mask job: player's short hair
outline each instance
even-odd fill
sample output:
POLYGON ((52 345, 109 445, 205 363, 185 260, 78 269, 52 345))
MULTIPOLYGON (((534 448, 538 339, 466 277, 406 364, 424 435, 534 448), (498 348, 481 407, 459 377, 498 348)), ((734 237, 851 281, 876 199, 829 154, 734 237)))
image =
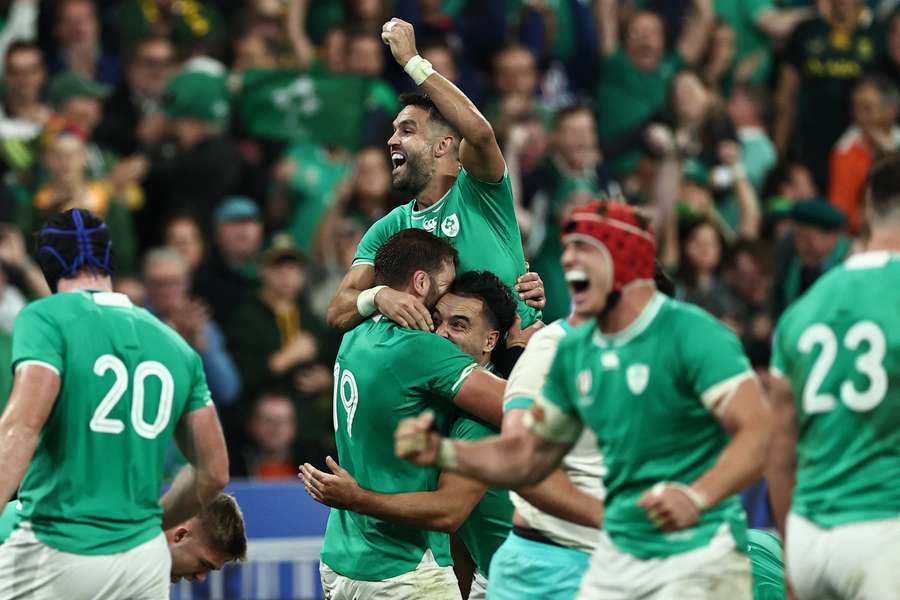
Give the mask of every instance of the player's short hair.
POLYGON ((36 241, 36 255, 37 261, 51 290, 56 293, 59 279, 74 277, 84 272, 113 276, 113 250, 109 232, 105 223, 86 209, 71 209, 52 216, 37 234, 36 241))
POLYGON ((510 290, 494 273, 487 271, 468 271, 458 276, 449 288, 448 293, 464 297, 475 298, 482 300, 484 313, 491 325, 504 336, 512 325, 516 316, 517 304, 510 290))
POLYGON ((375 284, 387 286, 398 289, 406 286, 410 278, 416 271, 421 270, 432 276, 437 274, 448 261, 455 266, 458 262, 458 253, 448 242, 423 230, 411 228, 402 230, 390 237, 377 251, 374 262, 375 284))
POLYGON ((875 217, 884 218, 900 214, 900 152, 896 152, 886 156, 875 163, 870 171, 868 179, 868 195, 867 200, 868 208, 875 217))
POLYGON ((211 548, 227 557, 227 561, 246 561, 247 542, 244 519, 242 512, 235 498, 228 494, 220 493, 198 516, 211 548))
POLYGON ((431 121, 436 124, 451 131, 456 138, 459 139, 459 134, 451 124, 446 119, 434 103, 429 95, 419 92, 404 93, 400 95, 399 100, 401 107, 414 106, 418 107, 427 112, 431 121))

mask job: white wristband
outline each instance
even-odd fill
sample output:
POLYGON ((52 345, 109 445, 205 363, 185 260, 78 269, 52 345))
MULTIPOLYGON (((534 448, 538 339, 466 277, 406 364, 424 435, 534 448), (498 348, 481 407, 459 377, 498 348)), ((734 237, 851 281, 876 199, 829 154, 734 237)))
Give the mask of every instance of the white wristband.
POLYGON ((419 55, 416 55, 408 61, 404 67, 405 72, 411 77, 417 86, 421 85, 431 74, 436 73, 430 62, 419 55))
POLYGON ((358 295, 356 304, 358 312, 362 317, 368 317, 377 312, 377 307, 375 303, 375 298, 378 293, 387 286, 385 285, 379 285, 363 291, 358 295))
POLYGON ((456 449, 452 441, 446 438, 442 438, 438 450, 436 461, 436 467, 442 470, 454 470, 458 465, 456 449))
POLYGON ((701 514, 709 508, 709 502, 705 495, 692 487, 678 482, 670 482, 667 484, 675 487, 684 493, 692 502, 701 514))

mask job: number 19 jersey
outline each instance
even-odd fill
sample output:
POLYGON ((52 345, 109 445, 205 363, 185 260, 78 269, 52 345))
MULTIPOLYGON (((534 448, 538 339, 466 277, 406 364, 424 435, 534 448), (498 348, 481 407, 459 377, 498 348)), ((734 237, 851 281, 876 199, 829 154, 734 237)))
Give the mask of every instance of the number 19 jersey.
POLYGON ((791 510, 825 528, 856 522, 900 516, 900 255, 882 251, 856 255, 824 276, 781 317, 775 335, 771 371, 789 380, 794 392, 798 433, 797 477, 791 510))
POLYGON ((80 291, 58 294, 29 304, 16 318, 13 335, 12 368, 37 362, 59 373, 62 387, 43 429, 33 458, 19 488, 20 519, 30 522, 39 541, 60 551, 84 555, 100 555, 124 552, 160 534, 161 526, 160 491, 164 473, 164 457, 176 424, 184 413, 212 403, 199 356, 171 329, 145 310, 133 306, 125 295, 112 293, 80 291))

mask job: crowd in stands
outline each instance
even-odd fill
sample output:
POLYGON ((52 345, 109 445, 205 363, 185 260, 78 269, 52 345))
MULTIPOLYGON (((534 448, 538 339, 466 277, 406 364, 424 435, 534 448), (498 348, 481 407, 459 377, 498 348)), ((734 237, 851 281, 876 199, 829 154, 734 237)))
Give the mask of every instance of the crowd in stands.
MULTIPOLYGON (((332 364, 342 335, 324 325, 325 311, 367 227, 406 199, 392 191, 387 145, 400 94, 414 86, 379 38, 383 22, 395 16, 414 24, 419 53, 470 97, 490 121, 502 146, 513 185, 527 259, 546 286, 545 323, 566 316, 570 303, 560 259, 560 226, 571 209, 598 196, 618 197, 645 207, 653 216, 661 250, 659 260, 679 299, 698 304, 735 329, 765 381, 772 330, 783 310, 867 235, 861 209, 868 169, 878 157, 900 148, 900 2, 893 0, 89 0, 0 0, 0 358, 8 357, 14 316, 28 301, 50 293, 31 257, 34 233, 50 213, 79 206, 105 218, 115 244, 116 287, 175 328, 199 353, 226 429, 235 476, 292 478, 300 461, 319 465, 332 449, 332 364)), ((0 397, 7 397, 12 375, 0 368, 0 397)))

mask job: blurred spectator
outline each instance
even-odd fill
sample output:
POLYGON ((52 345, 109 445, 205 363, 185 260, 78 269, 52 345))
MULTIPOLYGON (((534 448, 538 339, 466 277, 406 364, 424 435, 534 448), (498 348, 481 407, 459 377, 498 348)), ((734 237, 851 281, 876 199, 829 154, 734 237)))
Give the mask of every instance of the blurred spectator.
POLYGON ((133 42, 149 36, 159 36, 166 37, 172 42, 181 58, 186 58, 196 53, 206 53, 215 54, 220 51, 226 35, 224 21, 214 3, 202 0, 123 0, 116 5, 111 14, 110 22, 115 25, 120 49, 128 49, 133 42))
POLYGON ((300 459, 296 452, 297 418, 295 407, 290 397, 280 393, 263 393, 253 403, 247 422, 245 434, 246 438, 239 448, 233 448, 230 454, 231 476, 236 477, 250 477, 262 479, 293 479, 296 475, 300 459))
POLYGON ((725 244, 723 238, 712 221, 702 218, 691 222, 683 228, 680 238, 679 262, 676 279, 676 297, 683 301, 698 305, 716 317, 733 323, 740 321, 738 304, 719 275, 725 244))
POLYGON ((881 73, 890 78, 896 85, 900 86, 900 11, 895 11, 886 23, 883 42, 886 50, 880 58, 881 59, 878 69, 881 73))
POLYGON ((849 233, 858 234, 862 225, 865 186, 870 168, 878 158, 900 149, 900 128, 896 123, 900 106, 900 92, 890 80, 880 76, 870 76, 860 81, 854 90, 851 100, 853 123, 839 140, 832 151, 830 165, 830 182, 828 190, 829 200, 847 216, 849 233))
POLYGON ((161 146, 154 154, 151 169, 144 184, 149 198, 154 198, 141 216, 142 238, 145 244, 159 239, 162 225, 169 215, 190 210, 205 220, 201 224, 206 232, 210 229, 209 217, 222 198, 237 192, 242 172, 242 162, 237 146, 226 134, 229 114, 229 98, 224 78, 204 72, 184 71, 171 81, 164 97, 163 106, 168 122, 168 127, 174 143, 161 146))
POLYGON ((194 284, 196 293, 208 303, 217 322, 224 325, 230 322, 233 313, 244 298, 254 293, 258 283, 257 264, 263 241, 263 226, 259 209, 253 201, 243 197, 232 197, 224 200, 213 215, 215 244, 207 259, 196 272, 194 284))
MULTIPOLYGON (((708 33, 713 21, 710 0, 692 0, 693 10, 684 25, 674 51, 666 52, 664 23, 658 14, 647 11, 637 11, 628 18, 620 40, 618 4, 617 0, 598 0, 596 7, 597 26, 601 36, 601 64, 594 93, 595 110, 601 144, 645 124, 665 105, 672 79, 679 70, 698 61, 707 44, 708 33)), ((632 152, 627 158, 619 161, 614 171, 618 173, 632 171, 638 158, 632 152)))
POLYGON ((278 67, 278 59, 277 54, 271 43, 261 36, 253 32, 246 32, 234 40, 233 49, 232 73, 240 74, 250 69, 271 69, 278 67))
POLYGON ((739 308, 736 314, 742 316, 742 320, 733 324, 736 331, 742 338, 747 354, 754 366, 759 365, 767 366, 769 362, 771 336, 773 329, 770 306, 772 281, 774 267, 770 245, 764 242, 739 240, 731 247, 727 261, 723 271, 723 277, 732 295, 739 304, 739 308))
POLYGON ((5 143, 10 140, 27 141, 36 138, 51 115, 51 110, 42 100, 41 95, 46 78, 42 52, 36 44, 29 42, 15 42, 8 48, 4 61, 4 81, 2 103, 0 107, 0 138, 5 143))
POLYGON ((822 0, 827 12, 799 25, 789 40, 785 51, 786 59, 781 68, 776 95, 776 109, 773 127, 775 144, 783 158, 789 150, 808 164, 820 189, 827 188, 829 155, 833 145, 848 126, 850 117, 849 100, 855 81, 877 63, 878 39, 863 0, 822 0))
POLYGON ((48 174, 48 180, 34 195, 32 204, 21 206, 17 219, 23 232, 34 232, 53 213, 75 208, 84 208, 103 218, 107 224, 115 250, 113 262, 116 272, 126 274, 134 272, 137 256, 137 247, 132 218, 124 196, 126 189, 116 181, 91 179, 87 175, 88 150, 83 138, 75 132, 64 130, 47 140, 44 152, 43 162, 48 174))
POLYGON ((166 38, 152 37, 135 42, 128 56, 124 78, 104 104, 103 117, 95 136, 97 141, 121 155, 129 155, 159 143, 164 125, 161 109, 162 97, 175 65, 174 49, 166 38))
POLYGON ((849 239, 843 233, 847 218, 826 200, 821 198, 801 201, 794 204, 789 215, 793 223, 793 235, 784 241, 776 251, 776 263, 780 268, 774 279, 772 308, 774 322, 788 306, 814 284, 821 275, 844 260, 850 249, 849 239))
POLYGON ((698 74, 690 70, 682 70, 672 80, 668 101, 671 123, 677 146, 682 157, 698 159, 711 168, 720 162, 718 155, 720 143, 737 140, 735 130, 720 99, 707 88, 698 74))
POLYGON ((505 141, 510 127, 530 116, 536 116, 549 126, 551 115, 542 104, 538 95, 539 74, 536 59, 529 48, 523 45, 513 43, 499 49, 493 58, 492 85, 492 97, 486 108, 485 115, 493 126, 498 140, 505 141))
MULTIPOLYGON (((306 279, 305 260, 288 235, 282 234, 275 238, 272 245, 263 255, 261 261, 261 286, 258 293, 247 296, 235 310, 226 329, 230 348, 243 377, 245 395, 252 397, 269 388, 296 389, 304 386, 299 379, 305 370, 313 369, 330 373, 326 367, 315 364, 323 352, 317 339, 321 329, 302 300, 306 279)), ((329 389, 330 381, 319 380, 317 389, 303 389, 313 395, 329 389)))
POLYGON ((720 19, 716 21, 710 37, 709 46, 703 61, 702 70, 703 79, 710 88, 723 96, 727 97, 735 81, 745 81, 748 77, 745 69, 740 69, 736 63, 736 44, 734 28, 726 21, 720 19))
POLYGON ((147 308, 162 320, 172 326, 201 357, 205 373, 213 398, 217 405, 223 406, 231 404, 237 399, 240 392, 240 377, 225 344, 224 336, 218 325, 211 319, 209 308, 201 301, 190 297, 190 279, 188 266, 179 253, 169 248, 157 248, 148 251, 144 259, 143 274, 146 291, 147 308))
POLYGON ((765 88, 751 84, 740 84, 735 87, 727 104, 727 111, 732 123, 736 130, 742 153, 741 163, 745 169, 748 177, 757 193, 762 193, 767 177, 777 162, 777 155, 774 145, 765 128, 769 111, 769 99, 765 88))
POLYGON ((166 246, 176 251, 184 261, 192 279, 204 260, 205 256, 205 245, 200 227, 196 219, 192 215, 184 213, 174 216, 166 224, 164 231, 164 242, 166 246))
POLYGON ((112 85, 117 83, 119 72, 118 62, 115 56, 106 52, 101 44, 100 24, 93 0, 59 0, 55 5, 54 35, 58 49, 56 55, 49 57, 49 66, 52 73, 67 71, 79 73, 90 79, 112 85))
POLYGON ((124 276, 116 276, 113 282, 114 286, 114 291, 124 294, 129 298, 134 305, 139 306, 145 306, 146 302, 146 290, 142 281, 139 277, 128 275, 124 276))
POLYGON ((23 235, 19 229, 10 223, 1 223, 0 228, 0 264, 4 273, 11 284, 30 300, 41 298, 51 293, 42 272, 29 253, 23 235))
MULTIPOLYGON (((33 42, 37 36, 37 25, 39 10, 39 0, 13 0, 9 2, 4 2, 0 10, 0 58, 5 57, 10 47, 17 42, 33 42)), ((0 60, 0 69, 7 66, 0 60)), ((0 76, 4 75, 4 71, 0 71, 0 76)))

